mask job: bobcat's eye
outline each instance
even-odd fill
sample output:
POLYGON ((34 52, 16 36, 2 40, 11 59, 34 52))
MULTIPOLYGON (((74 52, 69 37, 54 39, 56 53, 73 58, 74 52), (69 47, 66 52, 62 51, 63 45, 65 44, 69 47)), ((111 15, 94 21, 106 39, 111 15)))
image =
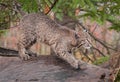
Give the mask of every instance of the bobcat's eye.
POLYGON ((82 31, 84 32, 89 32, 86 30, 86 29, 82 31))
POLYGON ((75 38, 78 39, 80 37, 76 34, 75 33, 75 38))

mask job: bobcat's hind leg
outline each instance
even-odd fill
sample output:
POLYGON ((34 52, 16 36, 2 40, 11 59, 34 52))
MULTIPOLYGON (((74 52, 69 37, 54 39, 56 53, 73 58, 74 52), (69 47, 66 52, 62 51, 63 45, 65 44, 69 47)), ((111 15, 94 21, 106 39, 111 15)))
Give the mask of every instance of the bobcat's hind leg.
POLYGON ((26 60, 30 59, 30 56, 28 55, 25 47, 24 44, 20 43, 18 43, 18 46, 19 56, 22 60, 26 60))
POLYGON ((18 47, 19 55, 22 60, 26 60, 30 59, 31 53, 30 49, 32 45, 36 42, 36 39, 34 38, 30 38, 33 36, 29 37, 23 37, 19 39, 18 43, 18 47))
POLYGON ((31 46, 35 44, 36 43, 36 39, 32 41, 31 42, 28 46, 26 46, 27 55, 28 54, 30 56, 35 57, 38 55, 30 50, 31 46))

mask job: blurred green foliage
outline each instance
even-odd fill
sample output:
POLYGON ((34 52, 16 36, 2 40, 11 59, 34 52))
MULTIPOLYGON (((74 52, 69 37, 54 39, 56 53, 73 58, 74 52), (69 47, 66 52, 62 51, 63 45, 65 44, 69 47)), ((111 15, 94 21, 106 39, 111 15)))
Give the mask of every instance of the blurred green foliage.
POLYGON ((10 0, 0 0, 0 5, 1 3, 0 8, 0 29, 7 29, 5 28, 9 27, 10 16, 11 8, 10 10, 11 6, 10 0))
POLYGON ((109 56, 104 56, 106 57, 101 57, 95 61, 94 60, 93 64, 98 65, 102 64, 109 60, 109 56))
POLYGON ((18 18, 18 17, 13 10, 13 0, 0 0, 0 36, 4 33, 6 33, 6 28, 7 30, 10 26, 10 24, 12 21, 16 21, 18 18))
MULTIPOLYGON (((52 10, 55 14, 56 18, 59 18, 57 19, 62 20, 62 18, 65 14, 66 15, 75 19, 78 19, 82 17, 86 18, 88 17, 92 20, 99 22, 97 23, 103 24, 107 21, 111 22, 112 24, 113 25, 109 28, 119 31, 120 31, 120 23, 119 25, 120 19, 120 0, 58 0, 58 1, 52 10), (78 9, 79 9, 85 12, 85 13, 76 17, 75 14, 75 10, 78 9)), ((55 0, 0 0, 0 29, 1 29, 9 27, 10 20, 11 21, 17 20, 18 17, 17 14, 14 14, 13 3, 15 1, 16 1, 21 4, 22 10, 29 13, 34 12, 44 11, 44 10, 46 7, 46 5, 51 6, 51 3, 54 3, 55 0), (7 6, 4 6, 5 5, 7 6)))
POLYGON ((7 35, 7 30, 0 30, 0 37, 4 34, 6 33, 7 35))
POLYGON ((35 12, 39 11, 38 3, 36 3, 40 0, 36 1, 38 0, 18 0, 18 2, 22 5, 22 9, 27 12, 32 13, 30 12, 35 12))

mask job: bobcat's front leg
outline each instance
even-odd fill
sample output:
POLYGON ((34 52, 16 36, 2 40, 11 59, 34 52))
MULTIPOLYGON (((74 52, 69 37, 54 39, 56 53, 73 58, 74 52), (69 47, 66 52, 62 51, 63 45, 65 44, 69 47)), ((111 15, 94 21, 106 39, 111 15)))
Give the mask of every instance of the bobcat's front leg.
POLYGON ((68 52, 67 45, 63 43, 57 43, 53 45, 52 46, 52 47, 54 51, 57 55, 57 56, 65 61, 70 64, 73 68, 78 69, 79 65, 79 61, 76 59, 75 58, 72 54, 68 52))
POLYGON ((67 51, 59 51, 58 54, 59 52, 58 56, 62 59, 64 60, 72 66, 73 68, 78 69, 79 67, 79 61, 76 59, 75 58, 72 54, 67 51))
POLYGON ((70 64, 73 68, 78 69, 86 69, 87 67, 87 63, 86 63, 81 60, 77 60, 72 53, 70 53, 67 51, 62 51, 58 52, 60 54, 58 56, 70 64))
POLYGON ((86 68, 86 63, 81 60, 77 60, 71 52, 70 54, 66 44, 64 42, 62 43, 57 43, 53 45, 52 46, 52 47, 54 51, 57 55, 58 57, 64 60, 72 66, 73 68, 78 69, 86 69, 87 67, 86 68))

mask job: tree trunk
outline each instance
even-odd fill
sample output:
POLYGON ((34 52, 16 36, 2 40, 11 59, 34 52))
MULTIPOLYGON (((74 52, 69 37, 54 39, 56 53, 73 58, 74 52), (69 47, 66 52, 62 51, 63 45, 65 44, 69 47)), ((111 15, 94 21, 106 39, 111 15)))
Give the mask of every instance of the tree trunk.
POLYGON ((0 58, 0 61, 4 61, 8 63, 6 67, 3 62, 1 66, 0 64, 0 69, 4 66, 5 67, 0 70, 0 82, 33 82, 110 82, 109 79, 110 70, 102 68, 91 64, 87 64, 87 69, 83 70, 76 70, 70 67, 69 64, 53 55, 48 56, 44 56, 34 57, 31 59, 27 61, 21 61, 18 57, 17 59, 18 54, 17 51, 6 49, 0 48, 0 55, 3 54, 5 54, 1 56, 9 56, 8 58, 4 57, 0 58), (12 57, 10 58, 10 56, 14 56, 16 57, 12 57), (12 59, 11 60, 7 60, 10 59, 12 59))

